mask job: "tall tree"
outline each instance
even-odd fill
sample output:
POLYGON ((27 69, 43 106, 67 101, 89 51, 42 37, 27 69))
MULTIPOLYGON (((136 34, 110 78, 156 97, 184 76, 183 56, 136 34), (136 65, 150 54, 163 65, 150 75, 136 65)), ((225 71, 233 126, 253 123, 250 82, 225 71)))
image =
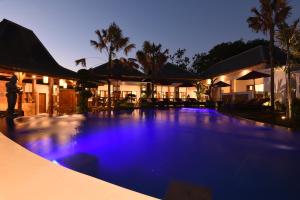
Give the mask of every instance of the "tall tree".
POLYGON ((128 69, 131 70, 135 69, 136 70, 137 70, 141 67, 135 62, 138 61, 134 58, 129 58, 127 59, 123 57, 122 57, 119 59, 122 64, 128 69))
POLYGON ((256 40, 251 40, 246 42, 242 40, 238 40, 233 42, 228 42, 219 44, 213 47, 209 52, 205 53, 199 53, 194 56, 193 59, 191 66, 192 71, 196 73, 201 74, 218 62, 219 62, 223 60, 236 55, 242 52, 260 45, 268 45, 268 41, 261 39, 254 39, 256 40))
POLYGON ((248 24, 251 29, 256 32, 261 32, 266 35, 269 35, 269 52, 270 62, 269 62, 271 70, 271 81, 270 85, 271 95, 271 106, 273 111, 274 109, 275 96, 274 93, 274 47, 275 29, 279 24, 283 23, 290 14, 291 8, 288 4, 287 0, 259 0, 260 4, 260 8, 252 8, 251 12, 255 15, 247 19, 248 24))
POLYGON ((290 120, 292 117, 292 104, 291 83, 291 62, 290 58, 291 54, 292 51, 296 50, 296 49, 300 42, 299 40, 300 36, 300 30, 298 26, 299 24, 299 19, 297 19, 290 25, 285 22, 279 25, 278 28, 279 28, 277 32, 276 33, 276 38, 280 46, 286 53, 286 70, 287 78, 286 82, 287 88, 287 99, 288 104, 287 115, 290 120))
POLYGON ((168 58, 168 49, 164 50, 162 49, 162 45, 160 44, 157 45, 148 41, 145 41, 141 50, 137 51, 136 55, 138 62, 142 65, 147 76, 151 78, 151 89, 150 93, 152 98, 154 98, 154 83, 157 77, 157 74, 160 68, 167 62, 168 58))
POLYGON ((111 84, 110 79, 112 75, 113 61, 116 57, 118 52, 122 50, 124 51, 125 55, 127 55, 134 47, 135 49, 135 45, 129 42, 129 38, 124 36, 123 37, 123 33, 121 29, 116 23, 112 23, 107 29, 97 30, 95 32, 97 36, 97 40, 91 40, 90 42, 93 47, 98 50, 99 50, 101 54, 104 50, 106 52, 108 56, 109 72, 109 76, 107 80, 108 86, 108 108, 110 111, 111 107, 111 84))
MULTIPOLYGON (((77 80, 75 89, 78 93, 79 91, 79 99, 78 101, 79 113, 87 113, 88 111, 88 100, 92 95, 89 85, 90 84, 91 76, 89 71, 85 69, 79 69, 77 73, 79 79, 77 80)), ((76 60, 75 62, 77 63, 76 60)))
POLYGON ((186 50, 187 49, 183 49, 179 48, 179 50, 178 48, 174 54, 169 56, 170 59, 172 64, 174 64, 183 69, 187 70, 188 65, 190 64, 190 60, 189 57, 185 56, 186 50))

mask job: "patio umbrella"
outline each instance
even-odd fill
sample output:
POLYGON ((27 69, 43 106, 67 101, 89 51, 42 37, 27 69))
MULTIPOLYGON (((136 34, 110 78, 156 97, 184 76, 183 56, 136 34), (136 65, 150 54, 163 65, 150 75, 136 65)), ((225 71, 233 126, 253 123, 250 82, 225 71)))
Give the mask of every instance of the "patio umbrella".
POLYGON ((238 80, 251 80, 252 78, 253 82, 253 94, 255 98, 255 79, 269 77, 271 76, 268 74, 263 73, 255 71, 252 71, 243 76, 237 79, 238 80))
MULTIPOLYGON (((228 87, 232 85, 226 83, 222 81, 220 81, 215 84, 214 85, 215 89, 216 88, 228 87)), ((220 99, 222 99, 222 92, 220 88, 220 99)))
POLYGON ((220 88, 224 87, 228 87, 232 85, 226 83, 222 81, 217 82, 215 85, 214 83, 214 87, 220 88))

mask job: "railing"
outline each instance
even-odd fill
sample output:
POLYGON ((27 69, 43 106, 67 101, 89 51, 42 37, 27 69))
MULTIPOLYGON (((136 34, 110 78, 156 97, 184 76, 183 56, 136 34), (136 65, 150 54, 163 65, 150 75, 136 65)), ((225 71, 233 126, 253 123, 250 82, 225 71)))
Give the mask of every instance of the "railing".
MULTIPOLYGON (((241 92, 227 93, 223 93, 221 94, 222 98, 222 101, 226 103, 239 102, 246 101, 254 98, 254 96, 253 91, 249 91, 247 92, 241 92)), ((255 95, 256 98, 262 98, 264 95, 264 93, 262 92, 256 92, 255 95)))
MULTIPOLYGON (((190 100, 195 100, 195 98, 138 98, 140 99, 135 98, 131 99, 132 98, 128 98, 127 101, 129 103, 134 103, 135 108, 136 107, 139 106, 142 101, 142 100, 146 101, 150 103, 159 102, 163 102, 168 103, 166 102, 175 103, 184 103, 190 100)), ((95 111, 100 110, 98 109, 106 108, 108 105, 108 97, 96 97, 89 101, 88 106, 91 109, 95 111)), ((112 107, 114 107, 115 106, 117 101, 121 101, 127 99, 123 97, 122 98, 112 97, 111 96, 112 107)), ((205 103, 205 101, 198 101, 202 104, 201 105, 205 103)))

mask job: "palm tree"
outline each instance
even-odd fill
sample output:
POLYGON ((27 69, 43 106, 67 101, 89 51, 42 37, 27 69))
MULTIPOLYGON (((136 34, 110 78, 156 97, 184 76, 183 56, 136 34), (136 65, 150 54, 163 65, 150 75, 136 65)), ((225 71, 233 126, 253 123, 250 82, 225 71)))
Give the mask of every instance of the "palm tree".
POLYGON ((298 26, 299 24, 299 19, 297 19, 290 25, 289 25, 285 22, 281 24, 277 27, 280 29, 276 32, 276 38, 278 42, 281 47, 286 53, 286 68, 287 78, 286 82, 287 88, 287 97, 288 103, 287 116, 290 120, 292 117, 292 105, 291 84, 291 66, 290 56, 292 51, 296 49, 300 42, 299 40, 300 36, 300 30, 298 26))
POLYGON ((79 69, 77 73, 78 77, 78 81, 77 79, 75 90, 79 93, 78 106, 79 110, 78 108, 79 113, 87 113, 88 111, 88 100, 92 95, 89 85, 89 80, 91 80, 91 76, 89 71, 85 69, 79 69), (86 89, 87 88, 89 89, 86 89))
POLYGON ((291 8, 288 4, 287 0, 259 0, 260 4, 260 8, 252 8, 251 12, 255 15, 248 18, 247 21, 249 26, 253 31, 257 32, 261 32, 266 35, 269 35, 269 52, 270 62, 269 62, 271 70, 271 106, 274 111, 274 103, 275 99, 274 92, 274 52, 274 45, 275 29, 279 24, 283 23, 290 14, 291 8))
POLYGON ((217 82, 217 78, 213 78, 211 79, 210 80, 210 84, 208 85, 207 90, 206 92, 209 98, 209 102, 210 100, 212 103, 213 100, 212 95, 213 89, 215 86, 216 80, 217 82))
POLYGON ((118 25, 114 23, 112 23, 107 29, 97 30, 95 32, 97 36, 97 41, 93 40, 90 41, 91 45, 101 53, 104 51, 107 53, 108 57, 109 76, 108 76, 107 80, 108 86, 108 107, 109 111, 111 108, 111 84, 110 79, 112 75, 113 61, 116 57, 118 52, 122 50, 124 51, 125 55, 127 55, 134 47, 135 49, 135 45, 129 42, 129 38, 128 37, 124 37, 122 31, 118 25))
POLYGON ((151 91, 150 93, 152 98, 154 98, 154 84, 156 77, 157 79, 157 74, 160 68, 167 62, 168 58, 168 49, 164 50, 162 50, 162 45, 160 44, 157 45, 148 41, 145 41, 143 45, 142 50, 139 50, 136 54, 137 59, 139 63, 143 66, 144 70, 144 71, 151 80, 151 91))
POLYGON ((137 70, 139 69, 139 65, 135 62, 138 61, 134 58, 127 58, 127 59, 123 57, 122 57, 118 60, 120 60, 120 63, 128 69, 131 70, 135 70, 133 69, 137 70))

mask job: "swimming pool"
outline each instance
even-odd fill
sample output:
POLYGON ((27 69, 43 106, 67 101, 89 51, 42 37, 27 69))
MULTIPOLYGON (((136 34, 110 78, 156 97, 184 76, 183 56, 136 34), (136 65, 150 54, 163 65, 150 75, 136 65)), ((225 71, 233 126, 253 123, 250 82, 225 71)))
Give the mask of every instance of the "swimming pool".
POLYGON ((35 153, 53 162, 96 177, 123 187, 159 198, 163 198, 170 183, 176 181, 207 187, 212 190, 213 198, 217 200, 226 199, 299 199, 300 195, 300 135, 284 128, 268 126, 256 122, 230 117, 208 109, 170 109, 166 110, 135 110, 131 112, 121 112, 115 113, 110 116, 104 113, 98 115, 88 116, 77 115, 49 118, 45 116, 16 118, 14 130, 9 130, 7 134, 15 141, 35 153))

